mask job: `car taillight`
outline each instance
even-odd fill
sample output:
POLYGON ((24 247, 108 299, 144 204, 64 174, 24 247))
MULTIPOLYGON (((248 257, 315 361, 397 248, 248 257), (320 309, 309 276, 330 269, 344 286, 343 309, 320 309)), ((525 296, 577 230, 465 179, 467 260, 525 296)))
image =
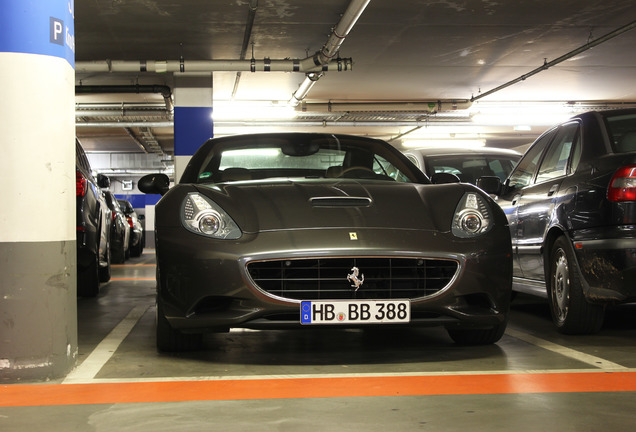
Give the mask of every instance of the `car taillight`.
POLYGON ((615 202, 626 201, 636 201, 636 165, 630 165, 619 168, 614 174, 609 184, 607 195, 608 199, 615 202))
POLYGON ((134 228, 133 219, 131 217, 127 217, 128 225, 129 223, 130 228, 134 228))
POLYGON ((79 197, 83 197, 86 195, 88 186, 88 182, 87 180, 82 173, 78 170, 76 170, 76 196, 79 197))

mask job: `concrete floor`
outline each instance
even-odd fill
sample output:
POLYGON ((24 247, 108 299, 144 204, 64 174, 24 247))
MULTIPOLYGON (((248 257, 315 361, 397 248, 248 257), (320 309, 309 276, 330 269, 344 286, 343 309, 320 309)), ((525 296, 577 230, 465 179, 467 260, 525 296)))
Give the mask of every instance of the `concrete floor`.
POLYGON ((143 255, 113 268, 113 277, 96 299, 78 299, 79 354, 78 367, 63 380, 56 382, 0 385, 0 430, 4 432, 37 430, 56 431, 303 431, 538 431, 632 431, 636 425, 636 305, 612 308, 603 331, 593 336, 567 337, 554 332, 545 303, 520 295, 513 304, 510 326, 499 344, 482 347, 462 347, 454 345, 443 329, 384 330, 240 331, 208 336, 205 351, 181 354, 158 354, 154 346, 154 251, 147 249, 143 255))

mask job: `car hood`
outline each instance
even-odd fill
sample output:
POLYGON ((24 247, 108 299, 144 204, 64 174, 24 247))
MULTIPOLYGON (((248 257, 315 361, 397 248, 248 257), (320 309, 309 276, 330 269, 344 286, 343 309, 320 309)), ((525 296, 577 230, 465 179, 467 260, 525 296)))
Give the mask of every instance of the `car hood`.
POLYGON ((294 181, 287 180, 276 182, 241 182, 213 185, 209 187, 197 185, 196 189, 219 204, 235 221, 243 232, 258 232, 291 229, 332 228, 383 228, 449 231, 455 210, 460 199, 466 191, 467 186, 460 184, 432 185, 385 182, 361 182, 349 180, 327 182, 323 181, 294 181))

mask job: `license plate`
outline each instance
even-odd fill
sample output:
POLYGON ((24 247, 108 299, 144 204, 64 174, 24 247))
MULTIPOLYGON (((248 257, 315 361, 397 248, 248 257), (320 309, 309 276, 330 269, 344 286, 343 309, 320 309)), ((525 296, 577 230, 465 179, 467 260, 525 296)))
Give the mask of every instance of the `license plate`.
POLYGON ((301 324, 364 324, 387 323, 405 323, 410 321, 410 302, 407 298, 406 300, 363 300, 301 301, 301 324))

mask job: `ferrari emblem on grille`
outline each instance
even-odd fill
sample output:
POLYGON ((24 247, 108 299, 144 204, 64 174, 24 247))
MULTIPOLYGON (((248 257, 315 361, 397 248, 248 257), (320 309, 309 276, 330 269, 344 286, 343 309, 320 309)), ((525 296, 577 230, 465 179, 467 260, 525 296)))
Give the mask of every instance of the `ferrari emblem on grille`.
POLYGON ((356 292, 360 287, 361 287, 364 281, 364 274, 360 274, 358 267, 354 267, 351 269, 352 273, 347 275, 347 280, 352 283, 351 287, 354 287, 356 292))
POLYGON ((351 232, 349 233, 350 237, 350 240, 358 240, 358 237, 356 232, 351 232))

